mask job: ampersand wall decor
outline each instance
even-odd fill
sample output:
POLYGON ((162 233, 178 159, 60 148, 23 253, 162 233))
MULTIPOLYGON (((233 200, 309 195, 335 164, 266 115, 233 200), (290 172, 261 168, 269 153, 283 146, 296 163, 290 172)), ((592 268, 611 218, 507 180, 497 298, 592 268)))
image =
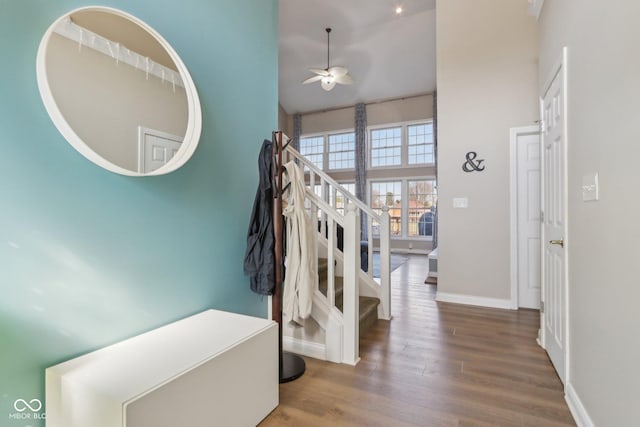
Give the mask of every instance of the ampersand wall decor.
POLYGON ((477 152, 471 151, 466 154, 466 162, 462 166, 462 170, 465 172, 483 171, 486 168, 482 164, 484 161, 484 159, 475 160, 477 157, 477 152))

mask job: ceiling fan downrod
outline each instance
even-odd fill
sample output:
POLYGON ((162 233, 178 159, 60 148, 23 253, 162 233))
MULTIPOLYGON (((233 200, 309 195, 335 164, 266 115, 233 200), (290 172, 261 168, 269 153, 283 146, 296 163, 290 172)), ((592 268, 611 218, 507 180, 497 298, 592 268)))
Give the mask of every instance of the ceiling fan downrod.
POLYGON ((328 27, 328 28, 325 29, 327 33, 327 66, 326 70, 328 71, 330 67, 330 34, 332 30, 332 29, 328 27))

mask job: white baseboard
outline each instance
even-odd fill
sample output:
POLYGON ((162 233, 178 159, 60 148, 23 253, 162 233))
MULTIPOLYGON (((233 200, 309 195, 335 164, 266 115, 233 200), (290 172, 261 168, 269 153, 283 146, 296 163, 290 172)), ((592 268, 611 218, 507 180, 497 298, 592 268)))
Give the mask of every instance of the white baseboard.
POLYGON ((321 360, 327 360, 326 355, 326 347, 324 344, 312 342, 288 336, 283 336, 282 338, 283 350, 321 360))
POLYGON ((502 299, 482 297, 460 294, 446 293, 438 291, 436 294, 436 301, 451 303, 486 307, 513 310, 511 299, 502 299))
POLYGON ((571 383, 569 382, 566 387, 565 399, 571 412, 578 427, 595 427, 595 425, 591 419, 577 394, 571 383))

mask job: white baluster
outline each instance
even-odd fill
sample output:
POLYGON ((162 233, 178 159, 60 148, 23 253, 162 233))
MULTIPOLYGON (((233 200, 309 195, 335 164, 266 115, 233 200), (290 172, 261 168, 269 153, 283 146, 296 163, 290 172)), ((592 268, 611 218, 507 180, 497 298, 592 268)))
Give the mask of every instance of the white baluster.
POLYGON ((367 223, 367 252, 368 268, 367 273, 369 277, 373 280, 373 254, 374 250, 373 227, 373 219, 368 213, 366 217, 367 223))
POLYGON ((343 283, 343 320, 344 324, 343 339, 343 363, 354 365, 358 363, 359 359, 359 287, 358 272, 360 268, 359 233, 359 218, 356 206, 350 202, 346 207, 346 211, 344 229, 344 259, 343 268, 344 272, 343 283))
POLYGON ((335 307, 335 236, 335 223, 333 217, 329 216, 327 225, 329 233, 328 236, 327 259, 328 264, 327 269, 327 299, 330 307, 335 307))
POLYGON ((381 319, 390 320, 391 318, 391 311, 390 304, 391 300, 390 291, 390 224, 389 207, 383 206, 380 225, 380 268, 381 290, 381 301, 378 312, 381 319))

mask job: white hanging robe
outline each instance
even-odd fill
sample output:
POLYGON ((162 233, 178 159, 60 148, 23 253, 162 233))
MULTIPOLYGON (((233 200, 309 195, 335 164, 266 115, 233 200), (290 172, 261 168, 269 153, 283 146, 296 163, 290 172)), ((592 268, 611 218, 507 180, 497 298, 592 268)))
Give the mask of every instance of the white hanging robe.
POLYGON ((313 254, 314 256, 312 233, 314 229, 304 206, 305 194, 305 185, 304 176, 297 164, 292 161, 284 165, 287 173, 283 184, 291 183, 290 188, 283 194, 283 203, 287 203, 283 210, 283 214, 287 219, 287 241, 286 266, 283 287, 283 319, 287 322, 293 322, 302 325, 311 312, 316 272, 313 268, 313 254))

